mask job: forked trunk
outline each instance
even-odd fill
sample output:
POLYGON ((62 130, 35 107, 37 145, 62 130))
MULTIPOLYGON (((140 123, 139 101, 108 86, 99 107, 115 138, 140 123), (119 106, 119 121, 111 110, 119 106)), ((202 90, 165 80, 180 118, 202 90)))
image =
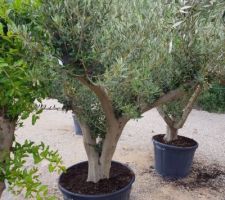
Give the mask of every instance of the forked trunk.
POLYGON ((75 76, 79 81, 90 89, 98 98, 101 105, 106 118, 106 122, 107 128, 105 137, 103 140, 103 144, 101 153, 96 152, 95 148, 96 146, 96 139, 91 137, 91 131, 87 125, 83 124, 80 125, 83 127, 84 143, 86 152, 88 157, 89 167, 88 177, 87 181, 93 182, 95 183, 102 179, 109 178, 110 171, 112 158, 116 148, 118 140, 127 121, 126 119, 121 121, 117 119, 114 110, 113 103, 108 95, 107 89, 99 85, 95 84, 86 77, 75 76))
MULTIPOLYGON (((9 156, 11 148, 13 143, 15 127, 16 127, 16 123, 13 121, 7 120, 9 119, 5 119, 2 117, 0 117, 0 165, 3 165, 2 167, 4 168, 4 163, 5 159, 9 156)), ((0 198, 5 187, 4 180, 3 181, 1 177, 0 186, 0 198)), ((3 174, 2 170, 1 172, 0 170, 0 175, 3 174)))
POLYGON ((178 137, 178 129, 175 128, 170 126, 167 126, 167 132, 165 136, 164 135, 164 140, 167 142, 169 142, 177 139, 178 137))
POLYGON ((117 144, 117 143, 122 131, 118 124, 115 124, 115 126, 110 126, 113 127, 113 128, 107 132, 105 139, 104 138, 103 143, 101 155, 95 150, 96 141, 95 139, 91 137, 91 133, 89 127, 83 124, 82 123, 83 133, 83 137, 85 149, 88 157, 88 174, 87 181, 97 183, 99 180, 104 179, 108 179, 110 174, 111 163, 117 144))

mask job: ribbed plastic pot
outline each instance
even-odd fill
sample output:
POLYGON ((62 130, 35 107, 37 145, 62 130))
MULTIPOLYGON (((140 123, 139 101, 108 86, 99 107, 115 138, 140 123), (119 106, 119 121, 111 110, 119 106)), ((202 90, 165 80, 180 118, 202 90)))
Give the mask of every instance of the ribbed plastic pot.
POLYGON ((171 145, 161 143, 157 141, 156 141, 153 136, 154 151, 155 157, 155 168, 156 170, 161 176, 169 178, 176 179, 185 177, 189 174, 193 161, 194 154, 198 146, 197 142, 193 140, 195 144, 194 146, 190 147, 179 147, 171 145))
MULTIPOLYGON (((60 185, 60 180, 62 176, 62 173, 59 178, 59 188, 63 195, 64 200, 129 200, 130 198, 130 194, 133 182, 135 181, 135 174, 129 184, 123 188, 115 192, 107 194, 97 195, 88 195, 73 193, 69 191, 60 185)), ((128 167, 118 162, 113 161, 113 162, 124 166, 134 174, 134 172, 128 167)), ((68 169, 75 167, 74 166, 82 165, 83 163, 87 163, 87 161, 85 161, 72 166, 68 169)))
POLYGON ((72 114, 73 119, 74 123, 74 130, 76 135, 82 135, 82 131, 80 125, 80 124, 75 114, 72 114))

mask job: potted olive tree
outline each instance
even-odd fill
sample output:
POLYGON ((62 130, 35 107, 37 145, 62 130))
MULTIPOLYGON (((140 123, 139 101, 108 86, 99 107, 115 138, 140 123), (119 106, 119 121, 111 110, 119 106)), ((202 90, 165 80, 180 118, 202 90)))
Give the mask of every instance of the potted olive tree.
POLYGON ((175 101, 161 106, 157 108, 159 113, 167 124, 167 131, 165 135, 154 135, 153 139, 155 155, 155 167, 157 172, 161 175, 166 177, 175 178, 180 178, 184 177, 189 173, 194 155, 195 151, 198 147, 198 143, 192 139, 182 136, 178 136, 178 130, 182 128, 186 121, 201 91, 201 86, 197 85, 194 89, 191 90, 185 95, 181 98, 175 101))
MULTIPOLYGON (((95 1, 85 0, 69 1, 52 0, 44 1, 37 13, 42 16, 38 23, 48 38, 43 42, 52 48, 52 55, 63 63, 58 72, 58 76, 62 78, 56 80, 64 80, 62 84, 66 83, 65 94, 71 98, 73 107, 80 121, 82 129, 85 149, 87 154, 88 162, 83 162, 68 168, 67 172, 62 174, 59 179, 59 187, 63 194, 65 199, 106 199, 114 200, 119 199, 128 200, 131 186, 134 181, 134 173, 126 166, 112 160, 117 144, 126 124, 130 119, 139 117, 145 112, 164 103, 181 97, 184 93, 184 88, 178 86, 166 91, 152 78, 152 69, 162 70, 161 62, 167 59, 168 45, 160 41, 163 31, 161 24, 165 19, 159 20, 161 15, 155 11, 161 8, 158 3, 151 1, 137 1, 99 0, 95 1)), ((185 81, 182 84, 188 86, 193 84, 185 81)), ((34 41, 34 37, 29 40, 34 41)), ((37 43, 42 43, 37 39, 37 43)))
POLYGON ((176 71, 171 76, 166 73, 164 75, 166 81, 164 83, 164 90, 168 86, 179 84, 185 79, 195 83, 193 87, 185 88, 186 94, 181 98, 176 101, 158 107, 159 113, 167 124, 167 133, 164 135, 157 135, 153 137, 153 141, 155 149, 155 166, 157 171, 163 176, 174 178, 178 178, 185 177, 190 170, 195 150, 198 146, 197 142, 189 138, 178 136, 178 130, 182 128, 196 101, 202 89, 207 89, 208 85, 214 81, 222 78, 224 73, 224 46, 223 44, 225 40, 224 31, 224 25, 222 19, 224 2, 220 1, 214 2, 207 2, 187 1, 180 3, 172 3, 165 5, 164 9, 171 13, 171 21, 177 22, 171 27, 171 40, 168 54, 171 56, 171 68, 175 67, 176 71))
POLYGON ((36 79, 32 69, 32 64, 26 56, 26 51, 23 47, 23 43, 18 33, 14 31, 14 25, 8 17, 10 6, 3 1, 0 1, 0 92, 0 172, 0 198, 5 188, 6 182, 12 192, 18 194, 22 191, 25 192, 26 198, 36 197, 38 199, 46 197, 46 199, 53 199, 50 197, 46 196, 48 192, 46 186, 42 185, 38 177, 38 171, 36 167, 27 168, 26 163, 26 158, 29 155, 33 155, 35 165, 36 164, 45 159, 51 162, 49 166, 50 171, 61 169, 61 159, 57 152, 51 151, 44 144, 36 145, 32 142, 26 140, 24 144, 20 144, 16 142, 14 133, 17 126, 22 126, 22 121, 27 118, 32 114, 32 123, 34 124, 41 112, 35 105, 35 100, 39 101, 46 96, 43 85, 36 79))

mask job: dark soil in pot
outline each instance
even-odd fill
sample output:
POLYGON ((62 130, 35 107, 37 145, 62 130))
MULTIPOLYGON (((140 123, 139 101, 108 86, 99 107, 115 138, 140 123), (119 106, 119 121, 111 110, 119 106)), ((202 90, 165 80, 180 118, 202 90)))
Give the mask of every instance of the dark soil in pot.
POLYGON ((178 139, 174 140, 175 141, 167 142, 163 140, 165 139, 163 139, 165 135, 164 134, 161 134, 153 136, 153 139, 163 144, 171 145, 179 147, 191 147, 196 145, 196 142, 192 139, 182 136, 178 136, 178 139))
POLYGON ((62 191, 64 195, 64 199, 73 199, 77 200, 84 199, 93 199, 95 200, 102 199, 109 200, 107 199, 118 200, 128 200, 132 184, 134 182, 135 176, 132 170, 131 170, 126 166, 117 162, 112 162, 110 173, 110 178, 102 180, 96 183, 87 182, 88 166, 88 162, 83 162, 75 165, 71 167, 64 173, 60 176, 59 181, 59 187, 61 191, 62 191))

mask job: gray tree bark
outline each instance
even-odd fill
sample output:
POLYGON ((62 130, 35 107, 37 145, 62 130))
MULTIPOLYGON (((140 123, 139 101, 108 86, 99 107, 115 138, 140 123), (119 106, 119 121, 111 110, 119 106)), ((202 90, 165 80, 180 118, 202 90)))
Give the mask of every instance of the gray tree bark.
POLYGON ((164 135, 164 140, 167 142, 169 142, 177 139, 178 137, 178 129, 175 128, 167 125, 167 132, 165 136, 164 135))
POLYGON ((80 82, 88 87, 98 98, 101 105, 106 118, 106 126, 107 128, 105 137, 102 142, 103 142, 102 151, 100 155, 94 148, 97 143, 95 139, 91 137, 91 131, 87 125, 82 122, 81 127, 83 127, 84 143, 85 148, 88 158, 89 168, 87 181, 96 183, 102 179, 109 178, 110 171, 112 158, 114 153, 120 136, 124 127, 128 120, 121 120, 116 118, 112 102, 105 88, 92 82, 86 77, 76 77, 80 82))
POLYGON ((95 149, 95 145, 97 144, 96 139, 92 138, 91 133, 91 131, 87 125, 82 122, 81 121, 81 125, 83 134, 83 140, 86 152, 88 159, 88 174, 87 181, 97 183, 99 180, 104 179, 108 179, 109 177, 111 165, 112 158, 114 154, 119 138, 122 132, 122 127, 120 127, 119 123, 115 124, 115 126, 110 126, 110 127, 107 133, 103 142, 102 151, 100 155, 95 149))

